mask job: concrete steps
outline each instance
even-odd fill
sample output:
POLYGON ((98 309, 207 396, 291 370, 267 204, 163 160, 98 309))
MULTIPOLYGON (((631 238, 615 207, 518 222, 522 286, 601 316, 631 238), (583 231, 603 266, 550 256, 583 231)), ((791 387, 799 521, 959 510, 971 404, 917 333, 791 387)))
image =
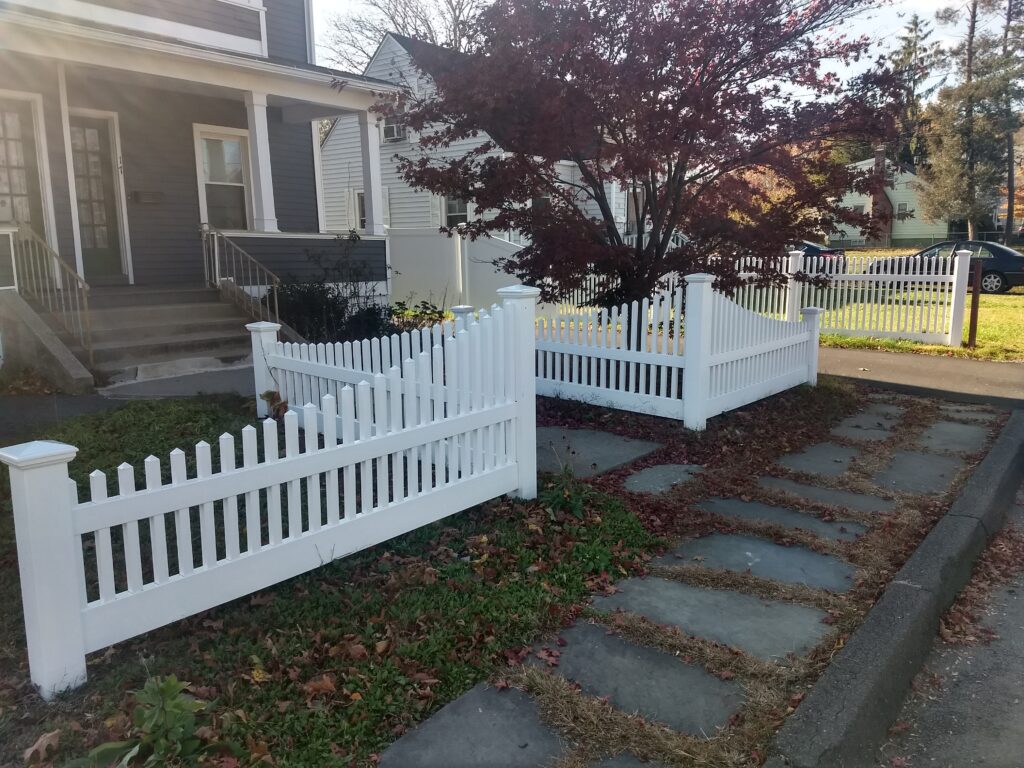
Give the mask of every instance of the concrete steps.
MULTIPOLYGON (((204 286, 127 286, 94 288, 90 293, 90 318, 93 346, 93 370, 103 384, 167 377, 237 365, 246 361, 251 353, 251 340, 244 327, 249 320, 237 307, 221 300, 219 292, 204 286)), ((75 353, 85 360, 84 350, 78 348, 75 353)))

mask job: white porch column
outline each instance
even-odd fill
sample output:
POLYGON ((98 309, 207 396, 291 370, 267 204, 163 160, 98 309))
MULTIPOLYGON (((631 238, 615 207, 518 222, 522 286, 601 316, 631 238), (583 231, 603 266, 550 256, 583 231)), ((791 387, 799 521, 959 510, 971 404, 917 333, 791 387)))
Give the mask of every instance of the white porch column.
POLYGON ((364 202, 366 223, 365 232, 370 235, 384 235, 383 200, 381 177, 380 142, 376 121, 367 111, 359 111, 358 122, 362 157, 364 202))
POLYGON ((245 96, 249 134, 249 148, 253 214, 252 230, 264 232, 278 232, 278 227, 273 189, 267 116, 267 97, 265 93, 247 92, 245 96))

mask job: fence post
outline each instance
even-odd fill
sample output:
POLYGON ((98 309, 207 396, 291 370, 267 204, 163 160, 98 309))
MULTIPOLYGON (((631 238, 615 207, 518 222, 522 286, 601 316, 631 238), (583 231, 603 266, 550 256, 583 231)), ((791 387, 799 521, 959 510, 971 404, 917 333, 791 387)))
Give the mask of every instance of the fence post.
POLYGON ((17 551, 31 679, 45 700, 59 692, 80 685, 86 681, 85 643, 81 617, 84 589, 80 538, 75 534, 67 464, 77 455, 77 448, 59 442, 35 441, 0 449, 0 461, 9 466, 17 551))
POLYGON ((266 359, 269 349, 278 339, 279 324, 263 321, 246 324, 246 328, 251 333, 255 391, 257 411, 257 415, 261 418, 265 418, 269 414, 268 404, 263 398, 264 393, 278 389, 266 359))
POLYGON ((474 307, 470 305, 458 305, 450 308, 455 317, 455 332, 468 328, 470 317, 474 310, 474 307))
POLYGON ((955 260, 953 268, 952 297, 952 304, 947 345, 957 348, 962 344, 964 318, 967 296, 967 283, 970 267, 971 252, 967 249, 955 252, 955 260))
POLYGON ((710 376, 711 333, 713 289, 714 275, 699 273, 685 276, 686 287, 685 300, 683 362, 683 419, 685 427, 695 430, 706 429, 710 376))
POLYGON ((537 288, 523 285, 515 285, 499 289, 497 293, 502 300, 503 311, 510 313, 506 316, 506 322, 511 322, 512 338, 511 360, 507 363, 506 371, 514 377, 511 388, 517 407, 517 416, 513 431, 514 437, 515 453, 519 476, 519 486, 514 495, 526 500, 535 499, 537 494, 536 426, 536 304, 541 291, 537 288))
POLYGON ((815 387, 817 382, 820 336, 820 317, 824 310, 816 307, 808 307, 803 309, 803 321, 809 334, 808 346, 808 362, 807 383, 815 387))
POLYGON ((793 276, 802 269, 804 253, 798 250, 788 251, 787 266, 788 281, 786 297, 786 320, 790 322, 799 322, 801 313, 801 285, 793 276))

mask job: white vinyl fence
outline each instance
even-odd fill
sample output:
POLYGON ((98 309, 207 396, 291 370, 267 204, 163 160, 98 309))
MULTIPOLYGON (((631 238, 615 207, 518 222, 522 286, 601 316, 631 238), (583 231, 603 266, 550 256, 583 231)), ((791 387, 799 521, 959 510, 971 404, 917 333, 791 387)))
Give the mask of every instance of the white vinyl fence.
POLYGON ((816 384, 817 375, 819 309, 805 308, 803 320, 793 322, 766 317, 713 290, 711 274, 687 275, 683 316, 683 288, 658 293, 655 297, 609 309, 596 309, 539 319, 536 346, 537 393, 682 420, 689 429, 704 429, 708 418, 803 383, 816 384))
POLYGON ((151 455, 139 469, 123 463, 117 470, 116 491, 110 494, 106 475, 93 471, 85 502, 67 472, 75 447, 41 440, 0 450, 0 461, 9 464, 31 677, 46 698, 86 681, 85 654, 254 592, 508 492, 530 499, 536 494, 534 373, 534 289, 519 286, 503 290, 504 305, 454 333, 452 326, 426 334, 433 344, 390 359, 393 367, 354 377, 331 365, 289 355, 271 336, 277 327, 267 323, 253 324, 257 376, 289 375, 286 392, 307 404, 287 411, 282 424, 269 419, 241 431, 240 445, 233 435, 222 435, 216 450, 202 441, 195 446, 193 474, 183 451, 175 449, 165 462, 151 455))

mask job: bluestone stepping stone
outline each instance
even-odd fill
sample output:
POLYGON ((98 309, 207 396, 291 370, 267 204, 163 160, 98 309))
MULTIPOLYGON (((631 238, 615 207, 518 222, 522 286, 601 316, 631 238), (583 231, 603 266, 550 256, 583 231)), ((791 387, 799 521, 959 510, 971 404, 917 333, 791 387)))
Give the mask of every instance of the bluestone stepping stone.
POLYGON ((799 452, 784 456, 777 462, 782 466, 794 471, 832 477, 838 476, 847 470, 851 461, 859 454, 856 449, 831 443, 819 443, 799 452))
POLYGON ((852 586, 855 570, 854 566, 835 557, 815 552, 800 546, 787 547, 752 536, 716 533, 686 542, 672 552, 653 561, 655 565, 674 566, 698 562, 703 566, 741 572, 749 572, 755 576, 787 583, 792 583, 844 593, 852 586))
POLYGON ((948 489, 956 475, 965 464, 960 457, 922 453, 913 451, 896 451, 889 466, 874 475, 873 482, 881 487, 912 494, 938 494, 948 489))
POLYGON ((902 407, 884 403, 875 403, 862 411, 848 417, 841 422, 830 433, 836 436, 860 440, 880 441, 888 439, 892 434, 892 429, 898 422, 899 417, 905 411, 902 407))
POLYGON ((967 405, 944 405, 939 408, 944 416, 950 418, 957 418, 977 423, 988 424, 996 420, 997 414, 991 412, 967 405))
POLYGON ((918 442, 918 446, 931 450, 964 454, 971 454, 980 451, 988 441, 988 431, 987 427, 975 424, 967 424, 956 422, 940 421, 928 428, 921 436, 918 442))
POLYGON ((743 704, 743 690, 733 681, 723 681, 701 668, 684 662, 669 653, 632 643, 597 625, 581 622, 560 633, 566 644, 561 648, 558 666, 551 669, 565 678, 578 684, 584 693, 599 697, 607 696, 610 704, 629 714, 637 713, 647 719, 659 722, 677 731, 693 735, 713 735, 717 727, 725 725, 732 714, 743 704))
POLYGON ((816 502, 860 512, 872 513, 892 511, 895 507, 895 502, 871 495, 842 490, 799 483, 786 478, 762 477, 758 482, 762 487, 787 493, 811 502, 816 502))
POLYGON ((568 749, 556 733, 541 722, 536 704, 526 693, 513 689, 499 691, 481 684, 449 704, 386 749, 380 757, 380 768, 536 768, 549 765, 567 753, 568 749))
POLYGON ((659 443, 628 438, 597 430, 579 429, 568 429, 557 427, 538 427, 537 432, 537 463, 539 472, 559 473, 567 465, 576 477, 585 478, 605 472, 636 460, 661 447, 659 443))
POLYGON ((702 465, 684 464, 666 464, 646 468, 629 476, 624 483, 626 490, 633 492, 655 494, 665 493, 677 485, 687 482, 702 470, 702 465))
POLYGON ((789 528, 805 530, 827 538, 842 540, 853 540, 866 530, 864 526, 850 521, 825 521, 811 514, 757 502, 747 502, 737 499, 716 497, 708 499, 697 505, 700 509, 727 517, 734 517, 777 524, 789 528))
POLYGON ((665 768, 662 764, 658 763, 644 762, 629 753, 621 753, 612 758, 607 758, 592 764, 587 768, 665 768))
POLYGON ((675 626, 688 635, 702 637, 746 652, 767 660, 781 660, 791 653, 802 655, 817 645, 830 630, 823 621, 827 615, 824 611, 798 604, 764 599, 740 592, 697 587, 672 580, 650 577, 645 579, 631 578, 616 583, 617 591, 610 595, 594 597, 593 608, 610 612, 618 609, 645 617, 655 623, 675 626))

